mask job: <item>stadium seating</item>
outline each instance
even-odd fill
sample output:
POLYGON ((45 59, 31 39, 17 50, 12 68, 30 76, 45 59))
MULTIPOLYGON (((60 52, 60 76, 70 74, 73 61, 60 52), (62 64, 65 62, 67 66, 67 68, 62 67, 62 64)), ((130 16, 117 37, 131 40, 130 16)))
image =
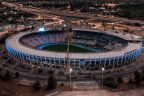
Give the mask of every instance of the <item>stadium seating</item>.
MULTIPOLYGON (((113 36, 101 33, 92 32, 82 31, 74 31, 73 34, 72 38, 71 43, 79 43, 83 44, 92 45, 95 47, 100 47, 107 50, 117 50, 127 45, 128 42, 126 40, 113 36)), ((57 31, 55 32, 46 32, 42 34, 40 33, 27 35, 25 36, 21 39, 20 38, 21 43, 25 44, 25 45, 30 47, 35 48, 38 46, 49 43, 52 43, 65 42, 65 33, 61 31, 57 31)))
POLYGON ((127 41, 117 37, 111 35, 100 33, 93 32, 81 31, 75 31, 73 34, 73 38, 72 42, 78 43, 82 43, 95 46, 98 46, 105 49, 110 50, 118 50, 118 48, 121 48, 127 45, 128 42, 127 41), (120 45, 118 46, 116 48, 116 45, 120 45))

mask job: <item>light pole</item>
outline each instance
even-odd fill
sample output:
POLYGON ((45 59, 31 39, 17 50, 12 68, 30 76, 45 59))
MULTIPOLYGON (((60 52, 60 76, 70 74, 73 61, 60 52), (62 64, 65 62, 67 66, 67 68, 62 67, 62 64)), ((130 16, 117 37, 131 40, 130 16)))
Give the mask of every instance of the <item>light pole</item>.
POLYGON ((105 69, 106 68, 102 67, 102 89, 103 87, 103 73, 105 69))
POLYGON ((63 26, 65 29, 66 25, 66 24, 64 24, 63 26))
POLYGON ((72 87, 71 80, 71 74, 73 70, 72 68, 69 69, 70 77, 70 83, 69 81, 70 85, 70 89, 72 87))

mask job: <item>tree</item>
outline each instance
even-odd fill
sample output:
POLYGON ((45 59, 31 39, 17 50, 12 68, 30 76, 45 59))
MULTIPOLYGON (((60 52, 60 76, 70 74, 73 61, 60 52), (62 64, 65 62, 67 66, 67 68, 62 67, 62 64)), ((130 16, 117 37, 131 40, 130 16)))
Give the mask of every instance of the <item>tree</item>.
POLYGON ((38 80, 34 82, 33 85, 33 89, 36 91, 40 90, 41 86, 40 82, 38 80))
POLYGON ((57 85, 57 81, 54 75, 54 72, 50 70, 49 73, 49 75, 47 83, 47 90, 54 90, 55 89, 57 85))
POLYGON ((133 17, 131 16, 131 12, 129 11, 125 11, 124 13, 124 17, 129 18, 133 17))
POLYGON ((15 75, 16 78, 19 78, 19 72, 16 72, 15 75))
POLYGON ((119 84, 123 83, 123 78, 122 77, 118 77, 117 80, 118 85, 119 84))
POLYGON ((62 83, 61 81, 60 86, 62 86, 63 88, 64 84, 63 81, 62 83))
POLYGON ((134 73, 134 81, 137 86, 139 86, 141 83, 141 76, 139 72, 137 71, 135 72, 134 73))
POLYGON ((127 27, 128 28, 124 29, 124 32, 127 33, 129 32, 129 28, 127 27))
POLYGON ((144 79, 144 70, 142 70, 141 75, 142 82, 144 79))
POLYGON ((0 67, 0 72, 1 74, 2 70, 0 67))
POLYGON ((127 83, 132 84, 133 84, 133 79, 131 78, 129 78, 129 82, 127 83))
MULTIPOLYGON (((0 96, 3 96, 2 91, 2 86, 0 86, 0 91, 0 96)), ((0 85, 1 85, 2 82, 0 80, 0 85)))
POLYGON ((115 28, 115 24, 113 22, 112 26, 112 30, 116 29, 115 28))
POLYGON ((4 76, 4 80, 6 80, 6 81, 10 79, 10 72, 7 70, 4 76))
POLYGON ((107 24, 106 22, 102 22, 102 26, 105 28, 107 24))
POLYGON ((117 88, 118 84, 116 83, 115 79, 111 77, 106 77, 108 78, 104 78, 103 83, 103 85, 108 87, 111 88, 117 88))
POLYGON ((43 70, 42 69, 38 69, 38 72, 39 74, 43 72, 43 70))

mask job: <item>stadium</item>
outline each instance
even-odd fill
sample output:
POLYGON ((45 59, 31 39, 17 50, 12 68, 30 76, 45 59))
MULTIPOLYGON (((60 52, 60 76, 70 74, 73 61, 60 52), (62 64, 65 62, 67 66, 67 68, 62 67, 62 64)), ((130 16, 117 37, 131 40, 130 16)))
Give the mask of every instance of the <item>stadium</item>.
POLYGON ((102 66, 106 69, 110 69, 120 67, 126 65, 131 64, 140 56, 142 48, 140 41, 141 38, 138 36, 127 34, 122 33, 114 32, 111 30, 104 30, 76 29, 72 29, 70 33, 70 45, 69 56, 67 57, 66 51, 67 47, 67 36, 65 31, 63 30, 49 30, 42 32, 25 32, 16 34, 10 37, 6 40, 6 47, 10 55, 11 56, 16 59, 27 64, 31 65, 37 65, 43 68, 60 69, 64 69, 68 58, 69 65, 69 66, 75 70, 81 70, 92 71, 101 70, 102 66))

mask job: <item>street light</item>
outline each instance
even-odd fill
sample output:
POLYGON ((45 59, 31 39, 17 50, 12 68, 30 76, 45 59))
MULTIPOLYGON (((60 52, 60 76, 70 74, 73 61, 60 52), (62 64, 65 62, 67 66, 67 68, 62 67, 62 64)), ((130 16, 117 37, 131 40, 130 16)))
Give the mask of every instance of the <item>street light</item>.
POLYGON ((4 15, 7 15, 7 12, 5 12, 4 15))
POLYGON ((67 25, 65 23, 63 26, 63 30, 66 30, 67 25))
POLYGON ((70 77, 70 89, 72 84, 71 83, 71 74, 73 70, 72 68, 69 69, 70 77))
POLYGON ((66 24, 64 24, 63 26, 65 29, 66 25, 66 24))
POLYGON ((102 89, 103 87, 103 73, 105 69, 106 68, 102 67, 102 89))
POLYGON ((17 14, 17 12, 14 12, 14 14, 17 14))

